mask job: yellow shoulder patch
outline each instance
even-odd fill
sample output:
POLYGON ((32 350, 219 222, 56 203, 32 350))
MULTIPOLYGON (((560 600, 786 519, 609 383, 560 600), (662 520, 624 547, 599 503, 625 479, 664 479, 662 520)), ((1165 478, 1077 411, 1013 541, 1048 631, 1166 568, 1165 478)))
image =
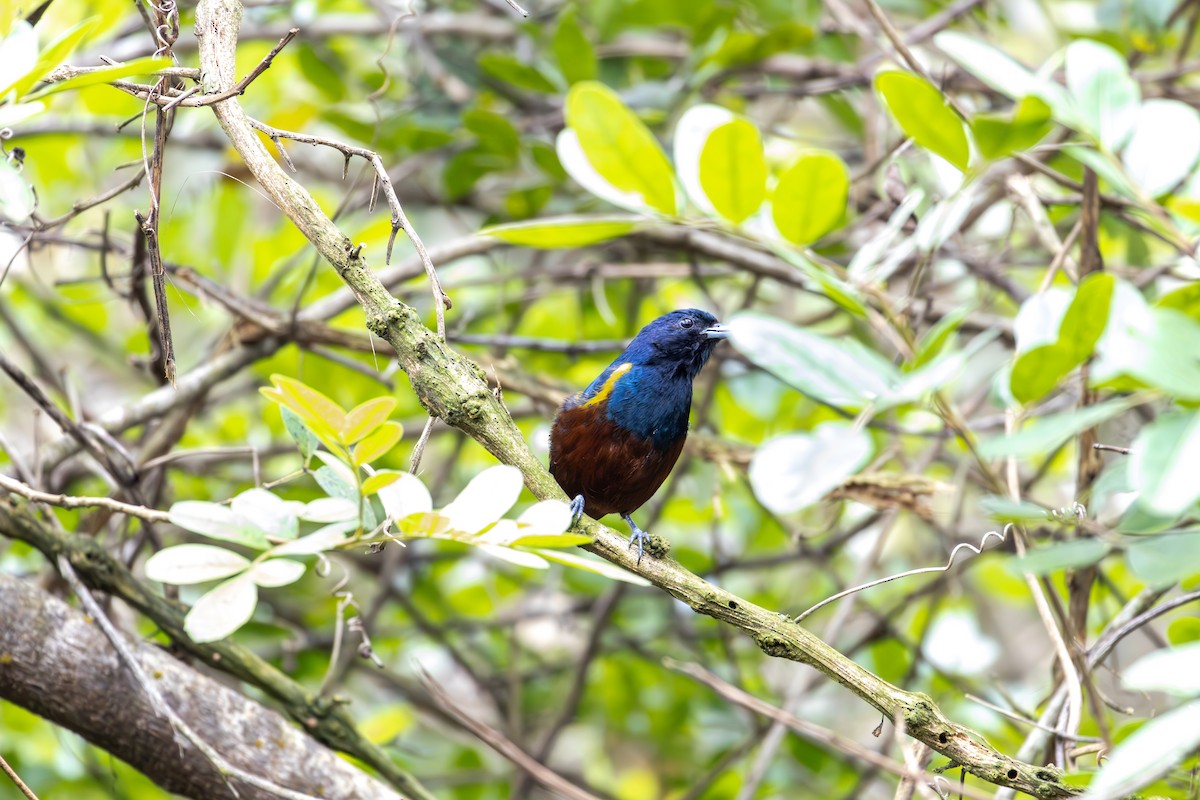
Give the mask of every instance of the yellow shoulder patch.
POLYGON ((600 389, 594 396, 583 403, 580 407, 589 407, 600 403, 606 401, 611 394, 617 380, 627 373, 632 369, 633 363, 627 362, 618 366, 614 369, 600 389))

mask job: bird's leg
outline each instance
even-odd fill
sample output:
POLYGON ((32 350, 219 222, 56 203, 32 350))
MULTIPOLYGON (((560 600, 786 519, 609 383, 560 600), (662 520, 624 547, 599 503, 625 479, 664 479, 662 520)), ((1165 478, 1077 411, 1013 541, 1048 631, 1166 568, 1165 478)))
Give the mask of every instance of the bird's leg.
POLYGON ((631 534, 629 542, 631 548, 636 541, 638 548, 638 566, 642 559, 644 548, 644 543, 649 539, 649 534, 640 528, 632 519, 630 513, 620 515, 631 528, 631 534))
POLYGON ((584 513, 585 499, 583 495, 579 494, 569 503, 572 514, 571 521, 572 527, 578 523, 584 513))

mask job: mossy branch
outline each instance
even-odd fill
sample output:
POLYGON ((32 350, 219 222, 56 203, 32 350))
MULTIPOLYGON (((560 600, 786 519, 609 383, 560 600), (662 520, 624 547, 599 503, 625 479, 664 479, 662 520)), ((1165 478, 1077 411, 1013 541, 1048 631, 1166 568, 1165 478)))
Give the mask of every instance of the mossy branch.
MULTIPOLYGON (((520 469, 531 492, 540 499, 566 497, 527 445, 519 429, 477 365, 449 347, 425 326, 415 311, 392 297, 368 266, 361 253, 320 208, 308 191, 284 172, 255 133, 236 98, 211 106, 225 133, 263 189, 337 271, 365 311, 369 330, 392 345, 422 404, 431 413, 475 439, 502 462, 520 469)), ((902 719, 907 733, 989 783, 1016 788, 1041 799, 1076 795, 1079 791, 1062 783, 1057 770, 1016 761, 987 746, 978 734, 947 719, 928 696, 899 689, 866 670, 787 617, 759 607, 710 584, 665 556, 645 559, 639 568, 623 537, 595 523, 588 530, 597 537, 588 550, 643 577, 697 611, 743 630, 769 655, 811 665, 855 693, 890 719, 902 719)), ((237 37, 242 11, 240 0, 200 0, 195 23, 201 63, 210 91, 222 91, 233 84, 237 37)))

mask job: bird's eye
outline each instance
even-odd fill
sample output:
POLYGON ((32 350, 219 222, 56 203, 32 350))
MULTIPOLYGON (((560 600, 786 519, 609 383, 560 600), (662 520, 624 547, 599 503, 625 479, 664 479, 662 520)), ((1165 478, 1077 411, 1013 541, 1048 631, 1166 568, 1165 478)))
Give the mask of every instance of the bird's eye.
POLYGON ((680 321, 680 326, 684 328, 691 328, 694 324, 694 320, 691 318, 685 318, 680 321))

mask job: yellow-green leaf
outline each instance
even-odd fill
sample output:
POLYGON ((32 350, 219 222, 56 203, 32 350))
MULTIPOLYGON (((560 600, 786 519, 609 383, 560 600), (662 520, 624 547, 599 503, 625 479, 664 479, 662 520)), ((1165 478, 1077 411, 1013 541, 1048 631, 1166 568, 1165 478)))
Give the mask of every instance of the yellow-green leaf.
POLYGON ((619 191, 639 194, 649 207, 671 217, 678 210, 672 169, 660 145, 649 130, 612 90, 597 82, 585 81, 574 84, 568 94, 565 107, 566 123, 575 133, 586 159, 598 174, 619 191))
POLYGON ((899 70, 884 70, 875 75, 875 86, 899 127, 919 145, 938 155, 964 172, 968 166, 970 150, 962 119, 949 105, 940 91, 920 76, 899 70))
POLYGON ((319 434, 318 425, 335 437, 346 427, 346 412, 340 405, 320 392, 295 379, 277 374, 270 376, 276 390, 263 389, 262 394, 290 408, 306 422, 314 432, 319 434))
POLYGON ((403 427, 397 422, 385 422, 356 446, 353 451, 353 460, 356 465, 361 465, 369 463, 382 456, 392 449, 402 439, 403 427))
POLYGON ((480 233, 513 244, 544 249, 582 247, 620 237, 633 231, 640 218, 629 216, 607 216, 589 217, 565 216, 539 220, 535 222, 522 222, 493 226, 482 229, 480 233))
POLYGON ((803 155, 780 176, 771 197, 772 217, 777 229, 784 238, 794 243, 804 245, 810 244, 836 228, 844 217, 849 188, 849 177, 845 164, 834 153, 815 151, 803 155))
POLYGON ((344 424, 340 432, 341 438, 344 443, 349 445, 359 441, 374 431, 387 420, 395 408, 396 402, 395 398, 383 396, 369 400, 357 406, 346 415, 344 424))
POLYGON ((403 473, 389 470, 382 470, 370 476, 363 481, 362 488, 362 494, 367 495, 374 494, 380 490, 389 486, 397 481, 402 477, 403 473))
POLYGON ((745 119, 736 118, 712 130, 701 151, 699 162, 699 179, 702 189, 717 212, 734 224, 739 224, 758 210, 765 198, 767 170, 759 129, 745 119))

